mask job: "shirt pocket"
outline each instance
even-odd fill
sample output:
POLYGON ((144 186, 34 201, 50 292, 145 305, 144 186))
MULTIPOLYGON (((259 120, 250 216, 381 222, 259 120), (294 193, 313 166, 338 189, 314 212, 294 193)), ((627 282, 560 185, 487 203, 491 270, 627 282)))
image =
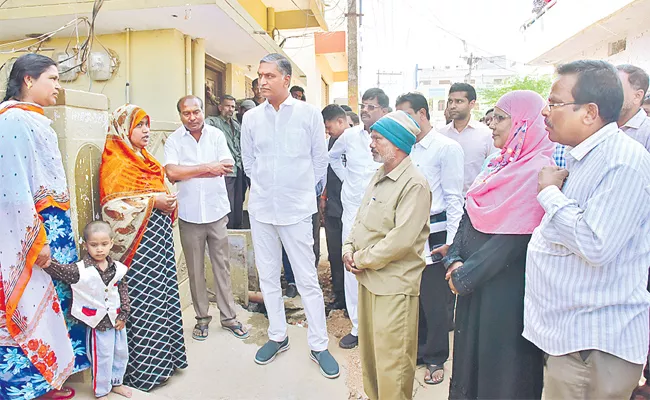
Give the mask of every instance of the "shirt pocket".
POLYGON ((391 211, 385 202, 378 200, 373 197, 364 209, 360 216, 360 221, 365 225, 367 229, 371 231, 385 233, 394 227, 391 211))
POLYGON ((292 157, 308 157, 311 152, 311 148, 308 133, 305 129, 299 128, 291 128, 287 129, 283 138, 283 144, 282 149, 285 155, 292 157))

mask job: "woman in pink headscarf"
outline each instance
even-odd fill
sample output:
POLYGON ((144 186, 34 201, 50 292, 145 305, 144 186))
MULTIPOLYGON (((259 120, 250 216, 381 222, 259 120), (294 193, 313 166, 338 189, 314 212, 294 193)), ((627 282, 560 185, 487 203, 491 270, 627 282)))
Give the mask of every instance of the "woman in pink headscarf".
POLYGON ((447 277, 451 290, 459 295, 457 304, 452 376, 450 386, 450 399, 541 399, 543 379, 543 353, 520 335, 523 330, 524 281, 527 246, 533 231, 540 223, 544 212, 536 200, 538 173, 544 166, 553 165, 552 157, 554 146, 545 130, 541 112, 546 103, 539 94, 529 91, 514 91, 505 95, 497 102, 491 127, 495 147, 502 149, 489 159, 467 194, 466 212, 445 261, 448 270, 447 277))

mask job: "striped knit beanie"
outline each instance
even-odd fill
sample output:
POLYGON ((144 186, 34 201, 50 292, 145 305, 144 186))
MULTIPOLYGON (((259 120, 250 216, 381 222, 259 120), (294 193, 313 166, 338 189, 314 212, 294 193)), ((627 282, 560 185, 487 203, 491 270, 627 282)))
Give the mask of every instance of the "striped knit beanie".
POLYGON ((402 111, 395 111, 386 115, 373 124, 370 129, 379 133, 387 139, 397 147, 408 155, 416 141, 416 137, 420 132, 420 128, 416 121, 408 114, 402 111))

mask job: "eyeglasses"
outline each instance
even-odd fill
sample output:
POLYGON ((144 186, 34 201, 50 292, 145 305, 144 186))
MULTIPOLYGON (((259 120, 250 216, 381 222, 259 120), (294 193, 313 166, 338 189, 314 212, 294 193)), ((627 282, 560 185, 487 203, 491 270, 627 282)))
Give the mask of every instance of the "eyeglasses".
POLYGON ((497 123, 503 122, 505 120, 511 118, 508 116, 506 116, 498 114, 494 114, 492 119, 497 123))
POLYGON ((359 107, 362 111, 364 108, 371 112, 377 109, 383 108, 380 106, 369 104, 364 104, 362 103, 358 105, 360 106, 359 107))
POLYGON ((559 103, 555 103, 547 102, 547 104, 545 107, 549 112, 553 110, 553 109, 557 107, 561 107, 569 105, 582 105, 582 103, 574 102, 559 103))

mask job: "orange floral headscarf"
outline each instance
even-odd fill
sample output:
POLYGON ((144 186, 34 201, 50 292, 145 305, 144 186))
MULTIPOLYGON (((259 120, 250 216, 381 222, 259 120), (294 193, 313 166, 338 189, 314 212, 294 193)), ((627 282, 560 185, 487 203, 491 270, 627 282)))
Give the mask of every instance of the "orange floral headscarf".
POLYGON ((103 219, 111 225, 115 234, 112 254, 113 258, 119 260, 128 266, 132 260, 144 233, 153 208, 155 195, 169 192, 164 182, 164 170, 160 163, 145 149, 137 152, 130 140, 133 129, 145 119, 150 123, 148 115, 138 106, 126 104, 120 107, 110 115, 108 132, 99 173, 100 185, 100 201, 102 208, 103 219))

